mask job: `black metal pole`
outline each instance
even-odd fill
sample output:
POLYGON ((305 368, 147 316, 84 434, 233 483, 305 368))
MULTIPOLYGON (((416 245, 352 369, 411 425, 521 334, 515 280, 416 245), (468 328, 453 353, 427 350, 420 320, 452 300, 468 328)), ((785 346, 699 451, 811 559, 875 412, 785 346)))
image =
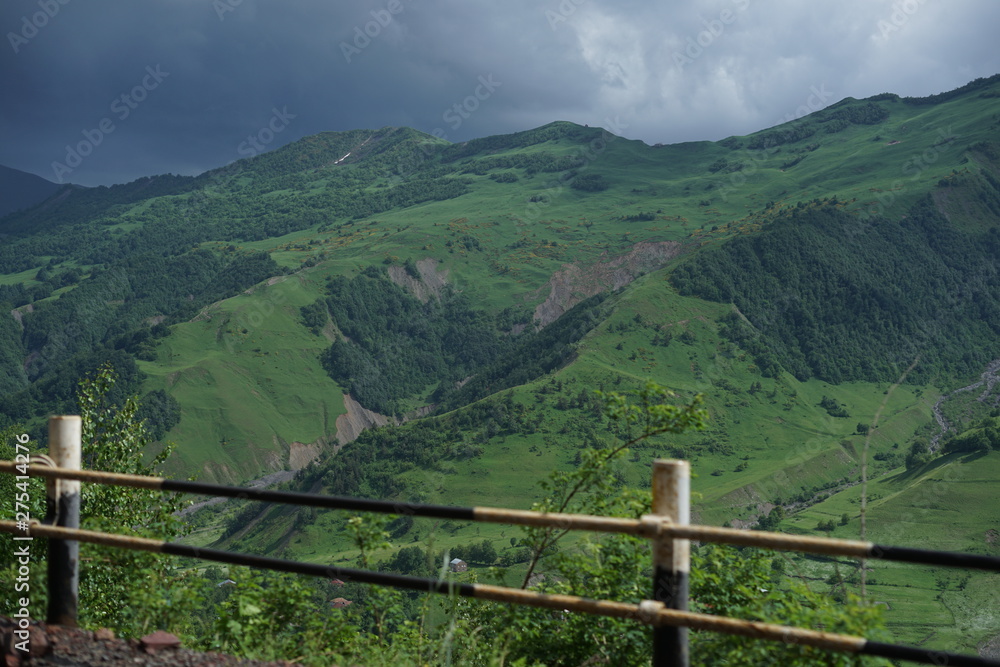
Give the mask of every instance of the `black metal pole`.
MULTIPOLYGON (((654 587, 653 599, 664 603, 667 608, 682 611, 688 611, 690 556, 690 544, 688 540, 672 539, 668 537, 658 537, 653 540, 654 587)), ((654 462, 652 513, 680 525, 689 525, 690 505, 690 467, 686 460, 658 460, 654 462)), ((653 666, 689 667, 688 627, 663 625, 653 627, 653 661, 653 666)))
MULTIPOLYGON (((71 627, 77 627, 79 568, 79 542, 72 540, 50 539, 48 546, 48 594, 47 623, 71 627)), ((82 422, 80 416, 54 416, 49 419, 49 455, 57 467, 79 471, 81 464, 81 444, 82 422)), ((80 528, 80 481, 63 480, 52 480, 48 487, 48 510, 55 526, 76 529, 80 528)))

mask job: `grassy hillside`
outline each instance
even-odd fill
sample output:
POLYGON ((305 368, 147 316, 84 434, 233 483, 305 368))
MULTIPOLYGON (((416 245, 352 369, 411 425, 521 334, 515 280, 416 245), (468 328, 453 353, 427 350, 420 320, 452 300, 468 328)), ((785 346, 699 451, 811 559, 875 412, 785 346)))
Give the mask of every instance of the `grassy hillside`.
MULTIPOLYGON (((880 543, 996 555, 1000 552, 997 537, 998 523, 995 510, 995 485, 1000 473, 1000 452, 947 455, 915 470, 896 469, 877 476, 868 484, 867 539, 880 543)), ((985 640, 1000 635, 1000 620, 993 600, 1000 574, 868 561, 867 596, 886 604, 886 621, 898 641, 924 646, 973 651, 985 640)), ((839 524, 832 533, 833 537, 856 538, 859 531, 860 485, 838 493, 782 522, 782 530, 822 535, 815 529, 818 522, 832 520, 839 524), (839 520, 846 512, 850 522, 841 526, 839 520)), ((835 568, 833 559, 801 559, 796 568, 806 577, 844 579, 852 590, 858 590, 860 576, 855 563, 843 559, 835 568)))
MULTIPOLYGON (((323 133, 194 178, 162 176, 110 188, 67 188, 35 207, 0 219, 0 313, 11 313, 0 327, 0 427, 19 422, 41 437, 45 414, 71 411, 76 380, 110 358, 122 376, 121 391, 173 397, 180 409, 156 418, 179 448, 168 472, 234 482, 302 468, 296 488, 457 504, 531 505, 547 472, 577 466, 580 449, 613 442, 591 390, 628 391, 653 378, 687 398, 703 392, 712 419, 706 432, 644 442, 612 473, 620 485, 648 487, 650 463, 657 455, 690 458, 697 472, 695 512, 706 523, 749 526, 779 505, 796 514, 783 525, 802 531, 828 513, 839 518, 857 488, 867 429, 871 476, 894 470, 915 437, 928 435, 937 396, 974 378, 998 351, 997 221, 1000 216, 999 78, 995 77, 934 98, 848 98, 822 111, 748 136, 656 147, 565 122, 454 145, 404 127, 323 133), (407 322, 381 322, 355 302, 350 320, 369 323, 352 339, 339 329, 333 285, 365 273, 386 282, 407 322), (347 395, 383 359, 404 360, 416 377, 368 406, 347 395), (470 360, 453 354, 478 330, 504 353, 470 360), (329 363, 334 342, 369 365, 329 363), (917 358, 909 383, 890 387, 917 358)), ((220 514, 198 516, 196 540, 319 561, 350 559, 342 515, 226 505, 220 514)), ((449 548, 487 539, 514 558, 513 530, 416 523, 394 537, 398 547, 427 541, 449 548)), ((885 479, 887 503, 872 502, 871 517, 893 517, 906 495, 932 483, 909 474, 885 479)), ((984 530, 987 514, 969 517, 968 531, 984 530)))
MULTIPOLYGON (((837 194, 851 209, 862 210, 906 172, 905 191, 897 187, 885 213, 899 211, 953 171, 968 170, 969 178, 991 162, 968 147, 987 137, 991 126, 989 101, 975 91, 946 105, 916 105, 894 99, 875 101, 889 116, 875 125, 851 124, 837 132, 826 131, 837 121, 822 118, 869 103, 847 101, 836 108, 794 122, 774 139, 775 130, 717 143, 706 142, 653 148, 602 134, 601 130, 559 123, 508 138, 492 138, 458 148, 413 148, 420 157, 411 173, 432 168, 468 181, 469 192, 457 198, 427 202, 357 220, 336 221, 274 238, 238 243, 239 250, 265 250, 280 264, 294 270, 314 261, 318 265, 304 269, 321 275, 352 273, 370 262, 436 259, 449 284, 493 311, 512 306, 534 307, 555 292, 555 301, 572 301, 601 286, 608 274, 586 269, 631 251, 637 242, 680 242, 687 248, 756 229, 770 214, 788 203, 837 194), (596 192, 573 189, 573 173, 601 175, 608 187, 596 192), (534 171, 533 162, 568 158, 583 164, 579 168, 554 172, 534 171), (916 180, 906 164, 915 154, 937 155, 916 180), (581 270, 554 288, 549 280, 568 261, 581 270), (800 140, 771 145, 766 142, 791 138, 795 131, 812 134, 800 140), (945 143, 930 129, 950 126, 945 143), (809 154, 792 167, 780 166, 801 153, 809 154), (490 179, 499 174, 515 174, 517 182, 490 179)), ((304 200, 324 187, 322 160, 311 157, 315 142, 309 142, 266 164, 249 163, 237 178, 255 180, 296 158, 313 169, 299 173, 295 191, 304 200)), ((352 142, 364 142, 363 133, 343 138, 323 154, 343 156, 352 142)), ((247 298, 247 308, 268 308, 265 292, 247 298)), ((391 188, 399 175, 375 183, 374 191, 391 188)), ((267 198, 287 198, 292 189, 266 192, 267 198)), ((315 405, 312 423, 320 423, 320 402, 315 405)), ((970 214, 956 223, 973 224, 977 216, 970 214)), ((167 373, 144 366, 153 378, 167 373)), ((229 181, 219 180, 214 187, 224 190, 229 181)), ((340 166, 350 166, 353 155, 340 166)))

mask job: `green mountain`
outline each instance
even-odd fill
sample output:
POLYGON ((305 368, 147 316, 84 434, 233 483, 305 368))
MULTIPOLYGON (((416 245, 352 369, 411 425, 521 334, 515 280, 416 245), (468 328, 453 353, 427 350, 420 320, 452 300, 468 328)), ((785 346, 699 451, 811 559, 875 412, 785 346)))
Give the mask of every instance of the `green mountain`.
POLYGON ((33 206, 45 200, 59 190, 61 186, 38 176, 25 172, 0 165, 0 216, 4 216, 10 213, 33 206))
MULTIPOLYGON (((195 177, 160 176, 110 188, 68 189, 61 196, 0 219, 0 314, 0 379, 0 425, 22 423, 40 436, 45 414, 71 412, 75 380, 110 359, 121 377, 119 392, 143 394, 148 425, 179 447, 168 472, 235 483, 297 470, 296 488, 447 503, 528 507, 547 471, 578 465, 580 448, 612 442, 590 390, 629 390, 652 378, 687 397, 703 392, 712 417, 709 432, 650 440, 614 472, 621 485, 647 486, 653 457, 689 457, 698 471, 696 513, 702 522, 750 527, 780 506, 795 518, 857 487, 864 459, 869 477, 892 475, 900 493, 932 481, 899 475, 912 441, 935 435, 934 405, 943 392, 965 385, 1000 354, 1000 236, 999 75, 932 98, 850 98, 797 120, 747 136, 654 147, 562 121, 528 131, 452 144, 404 127, 324 133, 195 177)), ((192 539, 317 561, 349 557, 340 515, 229 505, 192 539)), ((440 547, 508 538, 501 529, 418 524, 399 535, 413 541, 434 531, 440 547)), ((971 644, 1000 629, 987 625, 956 640, 971 644)), ((992 548, 969 538, 953 548, 992 548)), ((873 504, 868 524, 878 524, 881 505, 873 504)))

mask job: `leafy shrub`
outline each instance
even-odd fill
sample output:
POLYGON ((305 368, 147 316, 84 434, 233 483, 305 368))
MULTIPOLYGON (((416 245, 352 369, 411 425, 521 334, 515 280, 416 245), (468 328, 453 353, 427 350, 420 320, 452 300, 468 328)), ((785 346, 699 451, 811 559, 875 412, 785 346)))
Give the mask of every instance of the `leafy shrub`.
POLYGON ((599 192, 607 189, 609 185, 603 175, 599 174, 585 174, 576 176, 569 185, 574 189, 586 192, 599 192))

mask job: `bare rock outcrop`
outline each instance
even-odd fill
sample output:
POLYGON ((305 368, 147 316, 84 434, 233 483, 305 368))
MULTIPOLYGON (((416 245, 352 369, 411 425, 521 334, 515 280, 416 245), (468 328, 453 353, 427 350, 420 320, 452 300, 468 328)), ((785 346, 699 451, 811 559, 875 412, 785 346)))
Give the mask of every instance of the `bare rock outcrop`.
POLYGON ((553 274, 546 286, 549 291, 548 297, 535 308, 534 319, 539 326, 543 327, 554 321, 565 312, 584 299, 604 291, 618 289, 630 283, 642 274, 661 268, 681 253, 682 247, 679 242, 666 241, 662 242, 639 242, 628 252, 613 258, 600 260, 589 266, 581 266, 575 263, 567 264, 553 274))
POLYGON ((373 427, 384 426, 390 423, 397 423, 394 418, 375 412, 364 407, 349 394, 344 394, 343 398, 346 411, 336 419, 336 436, 339 443, 343 445, 356 439, 364 429, 373 427))
POLYGON ((432 297, 439 299, 447 283, 449 269, 438 270, 438 261, 432 258, 426 258, 415 263, 419 278, 415 278, 403 266, 393 265, 388 268, 388 275, 393 282, 407 290, 416 298, 425 303, 432 297))

